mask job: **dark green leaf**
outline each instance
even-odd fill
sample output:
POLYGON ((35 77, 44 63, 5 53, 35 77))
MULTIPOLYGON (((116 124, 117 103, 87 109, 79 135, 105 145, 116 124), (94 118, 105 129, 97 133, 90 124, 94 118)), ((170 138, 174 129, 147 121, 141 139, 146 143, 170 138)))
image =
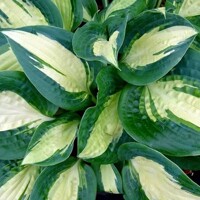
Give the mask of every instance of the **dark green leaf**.
POLYGON ((132 200, 133 195, 135 200, 162 199, 162 200, 175 199, 179 200, 184 199, 196 200, 200 198, 200 187, 186 176, 184 172, 176 165, 160 153, 141 144, 137 143, 126 143, 121 146, 118 153, 121 160, 127 160, 127 163, 124 168, 122 174, 123 178, 124 188, 127 200, 132 200))
POLYGON ((123 91, 119 101, 119 115, 125 130, 137 141, 159 150, 165 154, 176 156, 187 156, 200 155, 200 145, 198 141, 200 138, 198 121, 199 117, 199 103, 198 103, 200 95, 200 82, 195 79, 185 76, 176 75, 172 76, 168 76, 156 82, 145 87, 127 86, 123 91))
POLYGON ((144 85, 152 82, 157 80, 162 77, 166 74, 181 60, 197 33, 196 31, 188 21, 181 17, 173 14, 168 13, 161 9, 157 11, 147 11, 143 13, 128 23, 127 28, 126 34, 123 46, 120 53, 122 53, 119 66, 121 70, 119 73, 122 78, 128 82, 135 85, 144 85))
POLYGON ((123 43, 125 32, 127 20, 127 17, 124 15, 115 15, 110 18, 103 23, 94 21, 89 22, 85 25, 77 30, 74 35, 73 40, 73 48, 75 53, 80 57, 85 59, 89 61, 100 61, 104 63, 108 63, 113 65, 118 68, 118 64, 117 60, 118 52, 123 43))
POLYGON ((0 158, 5 160, 22 158, 24 155, 32 134, 37 126, 44 121, 52 120, 54 118, 51 118, 56 112, 58 108, 54 105, 49 102, 43 97, 39 93, 31 84, 24 74, 25 73, 20 72, 7 71, 3 72, 0 72, 0 105, 1 115, 0 119, 1 123, 0 128, 0 158))
POLYGON ((68 199, 77 199, 84 200, 86 199, 91 200, 95 200, 96 192, 96 178, 93 171, 89 166, 74 159, 72 157, 66 161, 60 164, 50 167, 45 168, 45 169, 38 178, 35 184, 31 195, 30 200, 41 200, 51 198, 49 199, 56 200, 63 198, 68 199))

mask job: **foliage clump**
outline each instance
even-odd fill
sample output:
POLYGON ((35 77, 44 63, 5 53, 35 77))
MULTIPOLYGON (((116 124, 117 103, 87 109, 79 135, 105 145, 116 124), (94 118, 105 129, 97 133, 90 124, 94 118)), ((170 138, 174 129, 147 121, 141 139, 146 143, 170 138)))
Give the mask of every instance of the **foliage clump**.
POLYGON ((123 195, 124 199, 129 200, 145 199, 152 200, 200 200, 200 187, 190 180, 181 169, 199 169, 198 161, 200 153, 200 43, 199 29, 200 5, 198 0, 169 0, 165 1, 155 0, 123 0, 103 1, 104 8, 99 10, 96 0, 1 0, 0 7, 0 200, 26 199, 35 200, 95 200, 98 192, 104 192, 123 195))

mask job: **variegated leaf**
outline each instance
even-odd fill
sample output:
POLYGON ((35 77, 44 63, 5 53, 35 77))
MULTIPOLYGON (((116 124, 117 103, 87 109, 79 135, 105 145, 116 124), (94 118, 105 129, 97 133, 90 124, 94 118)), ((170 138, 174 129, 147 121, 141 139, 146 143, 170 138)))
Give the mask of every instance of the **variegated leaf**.
POLYGON ((147 11, 143 13, 128 23, 127 28, 126 34, 123 46, 121 51, 122 55, 119 66, 121 70, 119 73, 122 78, 128 82, 132 84, 139 85, 144 85, 152 82, 157 80, 162 77, 166 74, 179 62, 194 39, 197 33, 197 32, 188 21, 183 18, 176 15, 165 12, 159 9, 160 10, 147 11))
POLYGON ((116 150, 123 141, 129 140, 125 133, 122 126, 117 112, 118 106, 118 102, 121 91, 120 91, 124 84, 117 74, 116 70, 113 68, 103 68, 99 73, 97 79, 97 83, 99 91, 97 105, 86 110, 81 121, 78 133, 78 157, 85 159, 87 159, 87 161, 100 163, 105 164, 116 162, 117 160, 116 150))
POLYGON ((49 121, 53 119, 51 115, 54 115, 58 108, 49 102, 41 96, 38 92, 30 83, 22 72, 4 71, 6 72, 0 72, 0 114, 0 159, 15 159, 22 158, 24 155, 32 134, 37 126, 41 123, 45 121, 49 121))
POLYGON ((113 15, 117 15, 120 13, 126 14, 130 17, 128 18, 131 19, 136 16, 140 13, 146 10, 151 9, 155 7, 157 2, 156 0, 125 0, 127 1, 121 0, 113 0, 109 5, 104 12, 104 19, 106 19, 113 15))
POLYGON ((50 35, 42 34, 39 32, 30 33, 25 31, 17 30, 4 31, 3 33, 5 34, 12 49, 23 69, 26 74, 29 78, 32 83, 43 96, 53 103, 65 109, 74 110, 81 109, 90 103, 90 97, 91 99, 88 83, 87 71, 86 67, 83 62, 74 55, 71 51, 71 33, 61 31, 55 29, 53 34, 57 34, 64 39, 65 46, 50 37, 50 35))
POLYGON ((110 64, 118 68, 118 60, 117 62, 118 54, 119 50, 122 45, 124 38, 127 20, 127 17, 123 15, 115 15, 107 20, 103 23, 94 21, 89 22, 84 26, 78 29, 75 33, 73 39, 73 48, 75 53, 80 57, 85 59, 89 61, 100 61, 106 64, 110 64))
MULTIPOLYGON (((72 50, 71 40, 73 34, 66 31, 60 28, 51 26, 44 26, 41 25, 37 26, 28 26, 16 29, 18 30, 27 31, 27 32, 41 34, 51 38, 57 41, 61 44, 66 47, 70 50, 72 50)), ((7 40, 5 36, 1 33, 0 34, 0 70, 6 70, 23 71, 23 69, 20 65, 7 40)))
POLYGON ((0 46, 0 71, 9 70, 18 71, 22 71, 22 69, 19 63, 18 62, 16 57, 12 51, 9 45, 7 44, 0 46))
POLYGON ((82 21, 83 16, 83 12, 81 4, 81 0, 52 0, 52 2, 56 5, 60 12, 62 17, 63 23, 63 28, 69 31, 74 30, 82 21))
POLYGON ((166 4, 166 8, 170 11, 172 11, 177 14, 178 14, 183 17, 191 17, 200 16, 200 8, 199 10, 200 2, 197 0, 167 0, 166 4))
POLYGON ((73 147, 73 143, 76 137, 77 128, 79 123, 79 118, 78 116, 74 114, 69 113, 64 116, 56 119, 52 121, 43 123, 38 127, 33 136, 29 145, 28 150, 22 164, 35 164, 41 166, 47 166, 54 165, 63 161, 67 159, 70 155, 72 151, 73 147))
POLYGON ((79 157, 82 158, 86 159, 98 157, 104 153, 112 142, 118 141, 121 136, 122 136, 123 130, 122 126, 119 120, 118 114, 117 113, 117 109, 120 92, 116 92, 118 93, 111 95, 105 103, 95 108, 91 108, 87 110, 81 122, 81 126, 79 132, 79 140, 82 140, 84 136, 81 134, 87 130, 85 130, 82 130, 84 126, 85 123, 88 123, 88 116, 92 117, 91 116, 91 113, 95 113, 95 118, 93 126, 89 131, 88 129, 87 131, 90 135, 88 139, 84 148, 79 147, 79 157))
POLYGON ((0 5, 0 28, 14 28, 26 26, 31 25, 48 25, 48 24, 60 27, 62 27, 62 20, 59 12, 55 5, 50 1, 48 0, 36 0, 38 1, 32 0, 1 0, 0 5))
POLYGON ((114 164, 107 164, 105 165, 94 165, 93 168, 95 172, 97 179, 98 188, 99 192, 104 192, 118 194, 122 193, 122 183, 121 176, 118 170, 115 166, 114 164))
POLYGON ((27 102, 24 98, 15 92, 7 90, 8 91, 1 91, 0 94, 0 114, 1 112, 0 121, 0 131, 5 131, 18 128, 23 126, 29 124, 29 125, 31 129, 32 124, 36 123, 40 123, 44 121, 48 121, 53 119, 51 118, 46 116, 41 113, 27 102))
POLYGON ((11 161, 13 162, 5 162, 5 160, 3 165, 0 169, 0 200, 18 200, 22 199, 24 200, 28 200, 32 191, 33 186, 37 177, 39 174, 39 167, 35 166, 25 166, 21 167, 19 162, 11 161))
POLYGON ((15 71, 23 71, 23 70, 19 63, 18 62, 16 57, 12 51, 12 50, 9 45, 4 35, 0 32, 0 71, 10 70, 15 71))
POLYGON ((200 49, 200 33, 199 35, 200 29, 200 2, 197 0, 167 0, 166 3, 166 9, 170 12, 172 12, 181 16, 189 20, 195 27, 198 31, 198 34, 194 41, 192 45, 193 47, 198 49, 199 51, 200 49))
POLYGON ((34 186, 33 190, 31 194, 30 200, 41 200, 45 199, 58 200, 63 200, 67 199, 74 200, 78 199, 83 200, 87 199, 90 200, 95 200, 96 194, 96 179, 93 170, 87 165, 75 160, 71 158, 61 164, 50 167, 45 168, 45 169, 38 178, 34 186))
POLYGON ((199 122, 200 114, 200 83, 198 79, 187 77, 189 76, 177 75, 170 75, 163 78, 158 81, 148 85, 145 87, 127 86, 123 91, 119 102, 119 116, 126 131, 137 141, 148 145, 166 154, 170 155, 179 156, 200 155, 200 146, 198 140, 200 137, 199 133, 200 127, 200 120, 199 122))
POLYGON ((82 1, 83 9, 83 19, 86 21, 91 21, 93 17, 98 10, 98 8, 97 4, 95 0, 80 0, 82 1))
POLYGON ((165 157, 160 153, 141 144, 135 143, 128 143, 121 146, 118 153, 121 160, 127 160, 127 163, 124 167, 122 173, 124 186, 125 196, 126 200, 131 200, 134 195, 134 200, 138 200, 142 199, 149 200, 190 200, 200 200, 200 187, 186 176, 182 170, 176 165, 165 157))

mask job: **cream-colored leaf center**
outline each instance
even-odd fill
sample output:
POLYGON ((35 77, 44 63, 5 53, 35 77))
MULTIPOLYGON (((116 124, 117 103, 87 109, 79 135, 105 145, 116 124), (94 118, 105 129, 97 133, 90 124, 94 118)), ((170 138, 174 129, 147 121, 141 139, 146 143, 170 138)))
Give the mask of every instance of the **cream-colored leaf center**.
POLYGON ((15 0, 1 0, 0 3, 0 8, 7 17, 0 15, 0 27, 3 28, 14 28, 30 25, 46 25, 48 24, 45 18, 41 12, 37 7, 35 7, 31 1, 15 0))
POLYGON ((179 15, 180 15, 184 17, 189 17, 196 16, 200 15, 200 1, 198 0, 183 0, 183 2, 179 11, 179 15))
POLYGON ((36 122, 37 121, 41 123, 45 121, 48 121, 53 119, 51 118, 46 116, 41 113, 26 102, 22 97, 15 93, 10 91, 4 91, 0 93, 0 131, 4 131, 14 129, 30 123, 36 122))
POLYGON ((48 194, 48 200, 77 200, 78 198, 78 189, 80 180, 79 179, 79 166, 78 161, 76 164, 62 173, 61 173, 59 177, 53 185, 48 194))
POLYGON ((186 87, 194 88, 194 86, 183 83, 183 81, 179 80, 176 80, 172 81, 161 81, 148 85, 146 89, 145 98, 145 106, 148 114, 150 118, 154 121, 156 121, 156 119, 153 115, 153 111, 152 111, 150 102, 152 100, 156 109, 156 111, 160 116, 160 117, 165 119, 169 119, 168 112, 166 111, 169 111, 179 118, 189 122, 199 127, 200 127, 200 98, 191 95, 184 92, 178 91, 174 88, 182 88, 188 86, 186 87), (151 96, 151 100, 150 99, 151 96))
POLYGON ((50 129, 41 137, 37 143, 26 156, 24 159, 22 164, 30 164, 40 162, 45 160, 49 158, 55 153, 60 150, 64 151, 65 152, 66 150, 76 137, 76 132, 78 124, 78 121, 73 121, 67 123, 56 126, 50 129))
POLYGON ((83 18, 88 21, 91 21, 92 19, 92 17, 89 13, 85 7, 83 7, 83 18))
POLYGON ((28 200, 31 193, 36 179, 39 173, 38 168, 39 167, 33 166, 29 166, 27 167, 26 167, 21 171, 9 180, 2 186, 0 188, 0 200, 16 200, 21 199, 22 195, 25 197, 24 200, 28 200))
POLYGON ((185 190, 183 190, 181 184, 173 178, 173 176, 166 171, 162 165, 144 157, 138 156, 131 160, 131 162, 133 166, 137 172, 139 176, 139 179, 141 186, 149 200, 200 200, 200 196, 197 196, 185 190))
POLYGON ((37 69, 41 71, 55 81, 69 92, 77 92, 88 91, 87 84, 87 77, 84 65, 79 58, 78 58, 70 51, 56 41, 49 38, 41 34, 37 35, 22 31, 4 31, 3 33, 16 42, 35 56, 30 56, 30 58, 34 64, 37 69), (38 67, 37 64, 41 66, 42 67, 38 67))
POLYGON ((106 19, 110 16, 109 15, 116 11, 120 10, 125 9, 134 4, 137 0, 116 0, 112 1, 112 2, 108 8, 105 15, 105 19, 106 19))
POLYGON ((102 182, 104 189, 105 192, 113 193, 118 194, 119 192, 117 188, 116 182, 117 180, 117 178, 111 165, 109 164, 107 165, 102 165, 100 166, 101 176, 102 182))
POLYGON ((80 158, 93 158, 99 156, 105 152, 112 141, 117 140, 121 137, 123 130, 123 128, 119 119, 117 108, 118 108, 118 102, 120 94, 120 92, 119 92, 109 97, 111 98, 105 103, 103 111, 100 114, 95 124, 85 147, 83 150, 79 155, 80 158))
MULTIPOLYGON (((19 71, 23 71, 22 67, 20 66, 19 62, 18 62, 16 57, 10 48, 11 47, 6 48, 7 44, 8 45, 7 43, 4 47, 5 48, 7 49, 3 52, 1 52, 0 57, 0 69, 1 71, 6 70, 19 71)), ((3 46, 1 46, 2 47, 3 49, 3 46)))
POLYGON ((100 56, 104 57, 107 61, 116 67, 118 67, 118 64, 116 56, 117 46, 117 40, 119 33, 119 31, 116 31, 110 36, 109 41, 108 41, 104 39, 98 39, 93 45, 93 52, 95 56, 100 56))
POLYGON ((71 0, 53 0, 54 4, 55 3, 61 14, 63 22, 63 26, 66 30, 71 31, 71 30, 73 26, 74 20, 74 10, 73 10, 74 8, 72 7, 71 0))
POLYGON ((159 27, 155 28, 149 32, 143 35, 137 40, 133 43, 130 50, 127 55, 126 54, 124 58, 122 58, 122 62, 126 63, 127 64, 132 68, 136 69, 156 62, 168 56, 174 52, 177 45, 179 45, 184 42, 189 38, 197 34, 196 30, 191 27, 185 26, 172 26, 174 27, 167 28, 159 31, 159 27), (168 49, 171 48, 170 50, 168 49))

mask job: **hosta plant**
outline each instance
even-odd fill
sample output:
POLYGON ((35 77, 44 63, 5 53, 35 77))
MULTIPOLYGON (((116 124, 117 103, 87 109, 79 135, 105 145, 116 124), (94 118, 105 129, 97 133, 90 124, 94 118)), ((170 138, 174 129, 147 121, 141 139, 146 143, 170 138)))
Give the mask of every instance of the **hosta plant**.
POLYGON ((0 0, 0 200, 95 200, 98 193, 104 192, 123 195, 125 200, 200 200, 200 187, 189 178, 182 170, 188 169, 199 170, 200 138, 200 0, 116 0, 110 1, 80 0, 0 0))

